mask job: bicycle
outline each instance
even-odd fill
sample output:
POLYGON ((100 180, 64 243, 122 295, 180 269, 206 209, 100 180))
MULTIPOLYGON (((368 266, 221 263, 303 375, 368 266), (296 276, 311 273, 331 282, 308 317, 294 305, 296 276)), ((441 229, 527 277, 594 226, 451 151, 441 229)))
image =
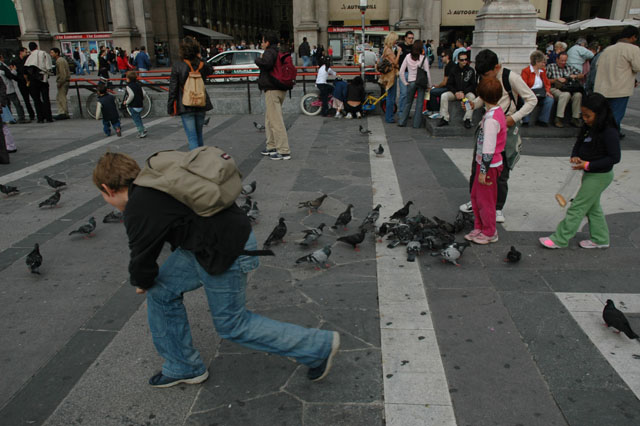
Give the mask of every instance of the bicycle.
MULTIPOLYGON (((86 109, 90 117, 95 119, 95 116, 97 104, 97 92, 95 90, 87 99, 85 105, 86 105, 86 109)), ((152 101, 147 93, 143 92, 143 109, 141 112, 141 118, 146 118, 152 110, 152 101)), ((116 97, 116 105, 120 106, 123 104, 126 93, 126 89, 119 88, 115 90, 109 89, 107 91, 116 97)), ((128 108, 120 108, 122 115, 127 118, 130 118, 130 114, 128 108)))
MULTIPOLYGON (((300 104, 301 109, 304 114, 310 116, 314 116, 319 114, 322 106, 322 102, 320 99, 319 93, 308 93, 302 97, 300 104)), ((386 101, 387 93, 385 90, 380 97, 373 96, 372 91, 368 93, 366 98, 362 105, 363 112, 374 111, 379 103, 384 114, 386 112, 386 101), (385 102, 380 102, 384 100, 385 102)), ((332 95, 329 93, 328 102, 331 106, 332 95)), ((394 103, 394 113, 397 113, 397 104, 394 103)))

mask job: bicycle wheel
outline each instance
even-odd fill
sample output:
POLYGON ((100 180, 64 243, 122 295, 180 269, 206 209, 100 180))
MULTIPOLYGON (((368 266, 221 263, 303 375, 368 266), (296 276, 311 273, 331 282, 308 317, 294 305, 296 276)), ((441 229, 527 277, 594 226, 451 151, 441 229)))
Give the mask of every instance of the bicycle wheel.
POLYGON ((300 105, 302 112, 306 115, 310 116, 314 116, 319 114, 321 110, 321 105, 319 95, 315 93, 310 93, 303 96, 301 100, 300 105))
POLYGON ((146 118, 150 113, 152 109, 152 101, 150 97, 149 97, 147 93, 144 93, 143 104, 143 109, 141 113, 141 118, 146 118))
POLYGON ((94 119, 96 118, 95 113, 96 113, 97 101, 97 93, 93 93, 86 99, 85 103, 87 112, 90 117, 94 119))
MULTIPOLYGON (((381 108, 384 114, 385 112, 386 114, 386 98, 384 101, 380 102, 381 108)), ((397 111, 397 104, 394 103, 394 107, 393 109, 394 115, 397 111)))

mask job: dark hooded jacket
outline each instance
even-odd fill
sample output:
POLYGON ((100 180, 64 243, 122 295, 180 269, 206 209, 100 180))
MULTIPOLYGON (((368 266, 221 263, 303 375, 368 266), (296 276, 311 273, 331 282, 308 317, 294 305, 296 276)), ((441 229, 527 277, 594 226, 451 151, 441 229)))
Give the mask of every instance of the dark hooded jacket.
POLYGON ((276 90, 282 90, 277 88, 273 80, 274 79, 270 74, 273 69, 278 58, 278 51, 276 47, 270 45, 264 52, 262 56, 257 58, 255 61, 260 70, 260 75, 258 79, 258 86, 261 91, 276 90))
MULTIPOLYGON (((170 115, 174 115, 174 101, 176 105, 176 114, 181 115, 185 113, 207 111, 213 109, 208 93, 206 93, 206 103, 205 107, 188 107, 183 105, 182 100, 182 92, 190 71, 189 66, 182 60, 174 63, 172 67, 169 88, 169 94, 167 107, 167 111, 170 115)), ((202 77, 206 82, 206 77, 213 73, 212 68, 205 62, 201 72, 202 77)), ((198 67, 201 60, 197 58, 190 62, 195 71, 198 67)))

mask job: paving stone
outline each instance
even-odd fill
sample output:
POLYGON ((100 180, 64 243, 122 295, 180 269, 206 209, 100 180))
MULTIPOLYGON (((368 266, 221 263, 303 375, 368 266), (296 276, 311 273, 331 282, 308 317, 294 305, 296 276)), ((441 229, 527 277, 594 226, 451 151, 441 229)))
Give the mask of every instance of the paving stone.
POLYGON ((381 426, 385 424, 384 419, 384 408, 379 404, 356 405, 342 404, 329 405, 327 404, 312 404, 306 403, 304 411, 303 424, 309 426, 324 426, 328 425, 341 426, 348 426, 358 424, 375 426, 376 425, 381 426))

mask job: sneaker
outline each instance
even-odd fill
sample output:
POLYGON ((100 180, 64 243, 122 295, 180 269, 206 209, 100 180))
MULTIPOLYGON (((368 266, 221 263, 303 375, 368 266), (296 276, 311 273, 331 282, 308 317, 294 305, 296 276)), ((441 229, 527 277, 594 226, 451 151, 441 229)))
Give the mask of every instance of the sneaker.
POLYGON ((582 122, 580 118, 572 118, 571 120, 571 124, 572 126, 577 128, 582 127, 582 122))
POLYGON ((443 118, 441 118, 437 125, 437 127, 441 127, 449 125, 449 122, 443 118))
POLYGON ((563 120, 562 118, 556 117, 554 123, 555 127, 562 128, 564 127, 563 120))
POLYGON ((543 247, 550 249, 557 249, 561 248, 561 247, 557 245, 548 237, 543 237, 539 238, 539 241, 543 247))
POLYGON ((184 378, 174 378, 163 375, 161 371, 149 379, 149 383, 152 387, 161 388, 166 388, 174 386, 182 383, 189 384, 199 384, 207 380, 209 376, 208 370, 205 370, 205 372, 199 376, 184 378))
POLYGON ((362 118, 362 114, 360 112, 356 112, 356 116, 359 120, 360 119, 362 118))
POLYGON ((497 231, 493 236, 488 236, 480 232, 480 233, 471 239, 471 241, 477 244, 484 245, 491 243, 494 243, 498 241, 498 235, 497 231))
POLYGON ((281 154, 276 152, 274 153, 273 153, 268 157, 272 160, 290 160, 291 158, 290 154, 281 154))
POLYGON ((348 119, 352 119, 353 117, 351 113, 347 113, 346 118, 348 119))
POLYGON ((473 238, 477 237, 481 232, 481 230, 479 229, 474 229, 469 233, 464 236, 464 239, 469 241, 473 241, 473 238))
POLYGON ((336 113, 334 117, 337 119, 343 118, 342 117, 341 113, 337 112, 336 113))
POLYGON ((436 113, 430 115, 429 118, 432 119, 436 119, 441 117, 441 115, 440 114, 436 112, 436 113))
POLYGON ((459 206, 459 210, 464 213, 472 213, 473 211, 472 205, 471 201, 468 202, 463 204, 459 206))
POLYGON ((261 155, 265 156, 269 156, 275 153, 277 153, 276 149, 266 149, 265 147, 265 149, 261 151, 261 155))
POLYGON ((337 353, 340 345, 340 336, 338 332, 333 332, 333 337, 330 354, 323 362, 319 367, 309 368, 307 375, 308 379, 312 381, 319 381, 327 376, 332 366, 333 359, 337 353))
POLYGON ((502 211, 503 210, 496 210, 496 223, 504 223, 505 221, 505 217, 502 211))
POLYGON ((464 122, 464 127, 468 129, 470 129, 472 126, 471 120, 469 119, 465 119, 464 122))
POLYGON ((146 130, 144 131, 143 132, 138 134, 138 138, 145 138, 147 136, 147 132, 146 130))
POLYGON ((120 128, 116 128, 115 130, 118 137, 121 137, 122 135, 122 133, 120 128))
POLYGON ((610 244, 598 244, 594 242, 591 240, 583 240, 579 242, 579 246, 582 248, 589 249, 600 249, 609 248, 610 244))

